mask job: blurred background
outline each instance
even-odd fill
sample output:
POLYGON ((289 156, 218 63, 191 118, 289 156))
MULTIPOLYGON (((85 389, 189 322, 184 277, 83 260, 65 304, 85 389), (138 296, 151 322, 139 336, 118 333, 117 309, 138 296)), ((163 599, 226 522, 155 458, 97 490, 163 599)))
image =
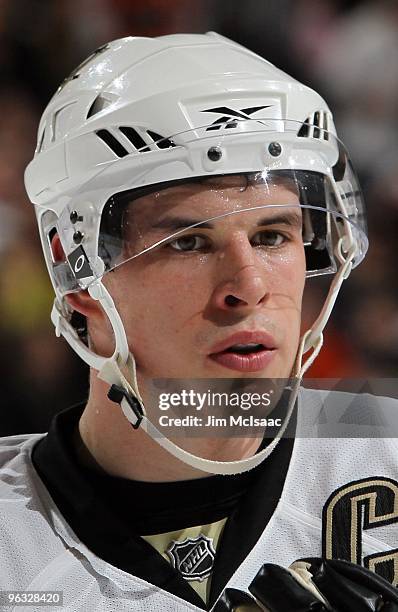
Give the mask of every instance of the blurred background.
MULTIPOLYGON (((241 43, 324 94, 333 110, 339 135, 347 146, 361 180, 368 208, 370 249, 366 262, 355 270, 342 292, 326 334, 325 348, 308 374, 312 377, 396 377, 398 367, 398 294, 397 271, 398 215, 398 4, 397 0, 359 1, 330 0, 171 0, 23 0, 0 0, 0 249, 4 268, 0 278, 1 378, 2 412, 0 435, 45 430, 53 413, 87 397, 88 372, 64 341, 56 339, 49 318, 52 301, 52 293, 41 252, 32 208, 24 191, 23 173, 34 152, 37 126, 42 110, 59 84, 87 55, 104 42, 127 35, 154 36, 177 32, 202 32, 214 30, 241 43)), ((323 287, 315 283, 309 290, 309 313, 318 311, 323 287)))

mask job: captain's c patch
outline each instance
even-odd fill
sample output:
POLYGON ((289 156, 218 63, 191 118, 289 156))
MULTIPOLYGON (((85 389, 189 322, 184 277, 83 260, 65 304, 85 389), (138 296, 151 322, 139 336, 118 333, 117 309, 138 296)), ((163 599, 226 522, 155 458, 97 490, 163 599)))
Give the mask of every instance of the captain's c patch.
POLYGON ((398 532, 398 483, 392 479, 381 477, 374 477, 351 482, 336 490, 328 499, 323 508, 323 556, 329 559, 343 559, 366 567, 391 582, 394 586, 398 586, 398 548, 391 549, 362 558, 362 536, 364 531, 375 530, 375 538, 378 527, 396 522, 398 532))

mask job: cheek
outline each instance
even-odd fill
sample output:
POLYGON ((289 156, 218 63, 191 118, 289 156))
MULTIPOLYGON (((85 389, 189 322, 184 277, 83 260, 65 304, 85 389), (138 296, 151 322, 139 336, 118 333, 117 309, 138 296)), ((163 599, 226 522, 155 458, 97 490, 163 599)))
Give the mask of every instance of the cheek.
POLYGON ((285 331, 284 336, 283 349, 281 355, 286 362, 288 369, 292 367, 297 350, 301 333, 302 302, 306 276, 306 265, 304 251, 303 249, 298 249, 290 255, 285 257, 280 261, 277 270, 275 268, 274 303, 277 318, 276 323, 280 325, 285 331))
POLYGON ((135 331, 133 335, 156 332, 157 338, 172 334, 177 334, 195 314, 204 309, 207 292, 200 280, 200 275, 196 275, 194 271, 190 274, 168 274, 167 270, 154 274, 149 268, 145 273, 135 275, 134 280, 124 294, 120 296, 117 304, 123 319, 130 330, 135 331))
POLYGON ((270 274, 274 280, 270 289, 273 294, 280 297, 293 306, 301 310, 301 305, 304 289, 306 277, 306 264, 304 250, 298 246, 297 248, 288 253, 283 255, 276 261, 270 274))

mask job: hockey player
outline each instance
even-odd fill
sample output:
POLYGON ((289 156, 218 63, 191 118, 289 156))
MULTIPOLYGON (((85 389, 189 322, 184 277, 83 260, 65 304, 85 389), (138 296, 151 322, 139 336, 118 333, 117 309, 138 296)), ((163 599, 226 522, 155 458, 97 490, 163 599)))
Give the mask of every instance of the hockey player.
MULTIPOLYGON (((327 609, 353 609, 352 605, 398 605, 395 588, 398 578, 398 521, 397 444, 392 439, 308 437, 300 434, 319 414, 337 406, 337 396, 300 390, 301 377, 320 351, 323 332, 342 282, 366 255, 367 241, 361 194, 346 151, 337 138, 330 109, 319 95, 246 49, 214 33, 117 40, 97 50, 62 83, 41 117, 36 153, 26 172, 26 188, 36 210, 45 257, 56 295, 52 316, 56 329, 91 368, 89 401, 56 416, 47 436, 19 436, 2 441, 1 530, 5 542, 0 587, 8 591, 63 592, 63 608, 72 611, 235 609, 239 604, 273 610, 301 609, 327 609), (200 385, 204 379, 224 380, 229 390, 250 383, 288 379, 271 414, 260 407, 259 416, 281 414, 271 439, 266 426, 232 435, 227 422, 218 435, 206 436, 200 415, 180 437, 176 420, 166 436, 155 400, 159 386, 174 405, 182 394, 165 392, 180 379, 200 385), (302 297, 310 276, 330 274, 330 291, 317 319, 309 330, 301 330, 302 297), (304 562, 294 575, 283 570, 303 556, 330 560, 304 562), (345 593, 346 608, 332 598, 335 591, 345 593), (297 435, 285 437, 288 427, 297 435)), ((378 402, 387 416, 397 404, 367 398, 368 413, 378 402)), ((343 394, 338 396, 339 410, 353 402, 343 394)))

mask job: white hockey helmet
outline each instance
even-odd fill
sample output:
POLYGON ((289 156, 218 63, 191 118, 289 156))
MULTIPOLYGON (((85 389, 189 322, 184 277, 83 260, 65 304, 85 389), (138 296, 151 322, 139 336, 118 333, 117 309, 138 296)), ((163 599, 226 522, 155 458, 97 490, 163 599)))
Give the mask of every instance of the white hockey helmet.
MULTIPOLYGON (((301 341, 295 371, 298 380, 318 353, 322 342, 322 333, 343 280, 364 257, 367 245, 362 196, 346 151, 337 138, 330 109, 318 94, 243 47, 211 31, 205 35, 170 35, 153 39, 129 37, 114 41, 99 48, 63 82, 44 111, 39 127, 37 148, 25 174, 26 189, 36 211, 45 258, 56 295, 52 316, 58 335, 63 335, 76 352, 108 382, 126 390, 120 403, 128 419, 135 424, 137 420, 136 400, 141 401, 136 382, 134 360, 130 352, 124 328, 111 296, 102 282, 104 274, 125 261, 121 209, 138 193, 197 178, 234 174, 257 176, 263 182, 286 174, 297 184, 303 209, 303 232, 307 258, 307 275, 334 273, 334 280, 320 316, 301 341), (64 295, 87 288, 93 298, 99 300, 111 322, 115 337, 115 351, 111 358, 104 358, 90 350, 71 323, 72 313, 64 295), (54 261, 50 244, 54 232, 58 233, 66 258, 65 262, 54 261), (133 380, 127 382, 119 369, 130 363, 133 380), (310 349, 314 350, 303 367, 302 355, 310 349)), ((171 442, 160 441, 168 450, 200 469, 225 473, 233 471, 204 460, 199 464, 183 451, 178 454, 171 442)), ((147 430, 152 430, 141 404, 138 419, 147 430)), ((158 245, 146 245, 145 251, 158 245)), ((164 438, 157 432, 158 441, 164 438)))

